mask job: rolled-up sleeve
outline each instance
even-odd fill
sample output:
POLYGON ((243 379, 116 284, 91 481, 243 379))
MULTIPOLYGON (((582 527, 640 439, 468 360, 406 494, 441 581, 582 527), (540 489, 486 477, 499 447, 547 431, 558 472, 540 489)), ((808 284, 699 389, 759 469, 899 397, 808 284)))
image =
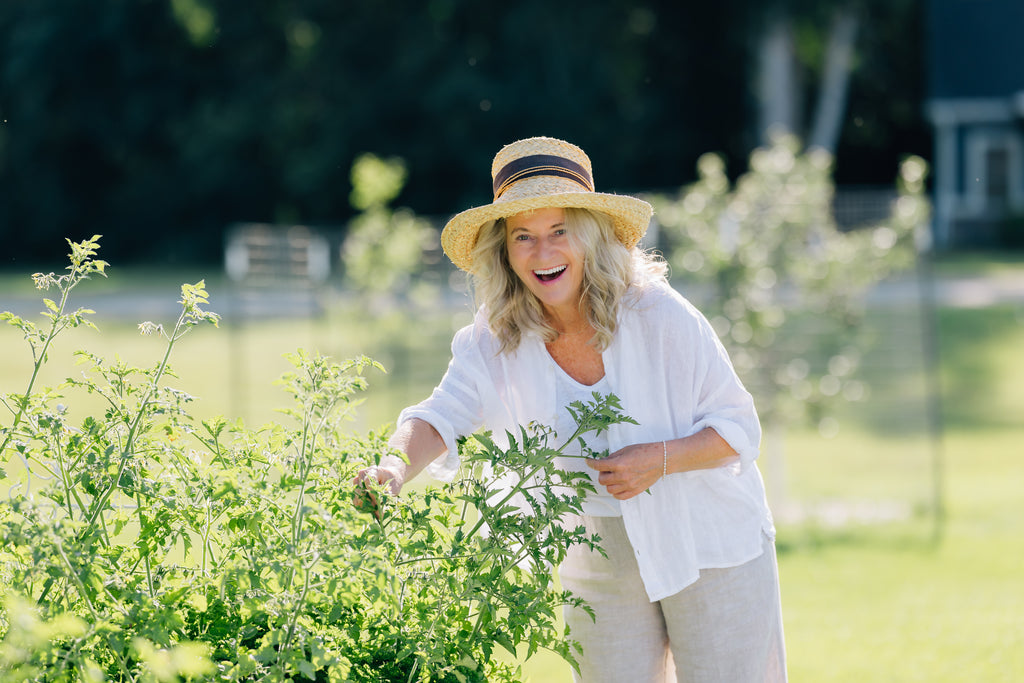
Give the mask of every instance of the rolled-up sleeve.
POLYGON ((740 456, 740 472, 758 457, 761 437, 761 429, 753 399, 736 374, 726 351, 708 322, 701 316, 699 320, 699 369, 695 376, 698 385, 693 434, 711 426, 740 456))
POLYGON ((410 419, 417 418, 429 423, 438 433, 446 446, 447 452, 428 465, 427 473, 443 481, 451 480, 459 468, 460 462, 456 439, 474 433, 483 424, 483 408, 481 398, 481 384, 487 376, 480 350, 475 342, 473 326, 469 326, 459 331, 453 339, 451 360, 443 378, 427 399, 402 411, 396 421, 399 426, 410 419))

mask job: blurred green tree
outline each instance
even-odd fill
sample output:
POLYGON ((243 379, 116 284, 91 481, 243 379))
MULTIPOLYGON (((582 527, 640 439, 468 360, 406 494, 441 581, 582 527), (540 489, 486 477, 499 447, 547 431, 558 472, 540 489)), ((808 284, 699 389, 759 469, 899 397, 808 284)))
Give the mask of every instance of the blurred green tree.
POLYGON ((359 156, 352 168, 351 177, 352 186, 351 203, 361 213, 351 221, 342 249, 345 279, 349 289, 373 297, 377 295, 397 296, 410 291, 413 276, 421 270, 423 251, 438 241, 437 232, 427 220, 417 216, 409 209, 393 209, 388 206, 400 193, 407 174, 405 163, 399 158, 383 159, 371 154, 359 156))
POLYGON ((711 292, 701 300, 701 306, 725 344, 741 377, 756 396, 760 415, 770 427, 802 416, 821 421, 826 403, 837 398, 859 398, 865 388, 853 377, 864 348, 858 334, 864 321, 866 291, 882 279, 915 263, 917 244, 931 208, 924 192, 927 166, 920 157, 910 157, 901 165, 897 197, 887 221, 844 233, 837 228, 833 214, 832 156, 818 148, 801 154, 799 141, 793 136, 777 136, 771 145, 752 152, 749 170, 733 184, 726 177, 723 160, 715 154, 702 155, 698 163, 699 180, 675 196, 653 198, 668 258, 678 279, 706 286, 711 292))

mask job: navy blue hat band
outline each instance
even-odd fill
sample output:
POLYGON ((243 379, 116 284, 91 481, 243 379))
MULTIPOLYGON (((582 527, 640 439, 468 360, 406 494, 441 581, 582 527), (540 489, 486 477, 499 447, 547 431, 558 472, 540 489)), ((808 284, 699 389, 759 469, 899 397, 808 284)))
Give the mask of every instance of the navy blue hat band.
POLYGON ((592 178, 585 168, 569 159, 552 155, 531 155, 516 159, 508 163, 495 174, 493 181, 494 199, 496 200, 513 184, 523 179, 539 176, 551 176, 565 178, 573 181, 580 185, 588 191, 594 191, 592 178))

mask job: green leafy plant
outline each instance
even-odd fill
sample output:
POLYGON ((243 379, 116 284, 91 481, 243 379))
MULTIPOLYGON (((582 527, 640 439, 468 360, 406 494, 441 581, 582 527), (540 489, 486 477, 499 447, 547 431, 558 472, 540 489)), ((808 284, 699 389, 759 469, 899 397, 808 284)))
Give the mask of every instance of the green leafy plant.
MULTIPOLYGON (((554 459, 563 451, 544 427, 527 427, 506 436, 507 448, 483 433, 460 444, 465 467, 453 483, 389 498, 378 489, 380 505, 371 515, 356 509, 355 472, 389 452, 386 433, 350 434, 344 427, 367 384, 364 372, 382 368, 365 356, 340 363, 302 349, 288 356, 294 368, 279 382, 292 401, 279 422, 254 428, 218 417, 197 422, 188 412, 194 397, 170 385, 172 352, 195 325, 218 322, 202 282, 181 286, 181 313, 172 328, 144 322, 139 330, 164 343, 154 367, 145 369, 79 352, 85 372, 55 388, 37 388, 36 379, 54 338, 69 326, 90 325, 86 309, 66 313, 70 290, 107 265, 94 259, 98 238, 73 245, 68 276, 34 275, 39 287, 58 287, 60 302, 46 300, 45 329, 5 312, 3 319, 22 332, 33 348, 34 372, 26 391, 1 398, 11 419, 0 430, 8 498, 0 503, 0 585, 7 597, 0 615, 0 681, 165 681, 213 679, 227 681, 518 681, 517 660, 547 648, 574 662, 573 643, 557 624, 557 610, 578 599, 554 588, 552 573, 569 546, 599 542, 566 521, 592 487, 585 475, 558 469, 554 459), (76 417, 74 399, 83 392, 102 398, 102 414, 76 417)), ((625 419, 614 396, 595 396, 592 402, 573 404, 579 428, 569 442, 625 419)))

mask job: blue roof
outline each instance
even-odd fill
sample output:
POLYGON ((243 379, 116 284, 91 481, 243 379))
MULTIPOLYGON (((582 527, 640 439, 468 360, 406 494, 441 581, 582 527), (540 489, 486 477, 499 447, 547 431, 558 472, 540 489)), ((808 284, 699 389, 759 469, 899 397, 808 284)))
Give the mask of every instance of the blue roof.
POLYGON ((933 99, 1007 97, 1024 90, 1024 0, 928 0, 928 41, 929 97, 933 99))

